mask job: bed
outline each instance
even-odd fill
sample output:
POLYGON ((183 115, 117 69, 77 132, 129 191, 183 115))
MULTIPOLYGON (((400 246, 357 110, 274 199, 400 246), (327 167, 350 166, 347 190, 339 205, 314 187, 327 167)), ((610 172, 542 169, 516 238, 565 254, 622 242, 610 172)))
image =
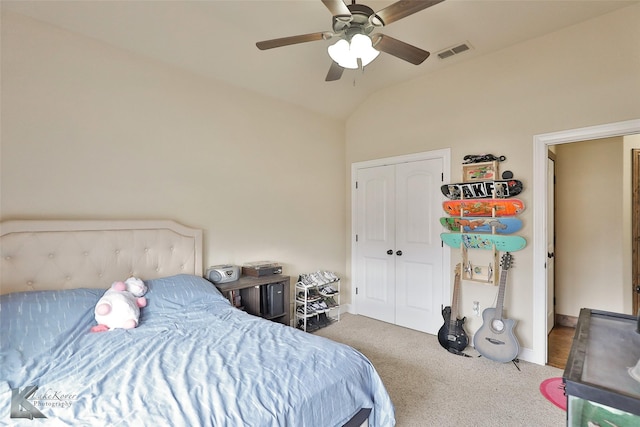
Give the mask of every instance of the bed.
POLYGON ((202 231, 170 221, 6 221, 0 224, 1 275, 0 294, 0 424, 34 426, 34 418, 46 418, 46 425, 261 426, 394 426, 394 407, 376 371, 367 358, 351 347, 250 315, 235 308, 202 275, 202 231), (112 282, 132 276, 140 277, 148 285, 147 306, 142 308, 138 328, 92 333, 95 304, 112 282))

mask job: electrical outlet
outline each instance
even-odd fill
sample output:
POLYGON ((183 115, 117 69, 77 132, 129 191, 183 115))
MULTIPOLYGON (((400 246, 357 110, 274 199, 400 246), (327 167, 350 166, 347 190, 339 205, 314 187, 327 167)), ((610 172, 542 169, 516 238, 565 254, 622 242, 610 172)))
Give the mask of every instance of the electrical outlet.
POLYGON ((473 313, 477 316, 479 316, 480 312, 479 301, 473 301, 473 313))

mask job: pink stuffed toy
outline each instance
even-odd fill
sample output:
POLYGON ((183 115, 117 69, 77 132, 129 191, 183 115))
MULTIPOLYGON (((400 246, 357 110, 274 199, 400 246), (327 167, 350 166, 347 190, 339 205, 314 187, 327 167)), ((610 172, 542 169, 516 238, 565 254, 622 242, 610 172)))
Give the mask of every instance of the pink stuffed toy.
POLYGON ((105 292, 96 305, 94 313, 98 325, 91 328, 91 332, 101 332, 118 328, 127 329, 131 329, 137 327, 140 313, 140 308, 146 306, 147 301, 144 295, 147 291, 147 288, 143 281, 137 278, 131 277, 124 282, 120 281, 113 283, 111 288, 105 292))

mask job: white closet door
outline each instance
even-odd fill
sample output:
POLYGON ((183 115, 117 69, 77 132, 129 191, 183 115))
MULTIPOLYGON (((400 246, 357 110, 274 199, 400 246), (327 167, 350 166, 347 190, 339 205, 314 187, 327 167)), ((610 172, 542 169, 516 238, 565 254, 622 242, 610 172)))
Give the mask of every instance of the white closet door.
POLYGON ((358 259, 356 277, 358 277, 357 290, 357 313, 391 323, 395 323, 395 180, 395 167, 391 165, 362 169, 358 171, 357 181, 358 185, 357 212, 358 259))
POLYGON ((439 218, 441 214, 441 187, 442 159, 430 159, 396 165, 396 321, 398 325, 425 332, 436 334, 442 323, 441 306, 443 299, 443 276, 442 271, 443 253, 440 235, 441 229, 439 218))
POLYGON ((359 169, 357 179, 356 232, 357 236, 356 269, 356 304, 358 313, 363 315, 425 332, 436 334, 442 322, 440 308, 443 301, 443 250, 439 236, 442 197, 440 191, 443 164, 441 158, 359 169))

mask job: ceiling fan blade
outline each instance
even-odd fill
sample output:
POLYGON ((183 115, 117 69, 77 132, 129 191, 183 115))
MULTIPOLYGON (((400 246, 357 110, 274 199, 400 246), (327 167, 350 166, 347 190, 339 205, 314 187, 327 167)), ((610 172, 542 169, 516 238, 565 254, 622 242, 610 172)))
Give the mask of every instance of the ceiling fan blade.
POLYGON ((317 32, 308 34, 287 37, 257 42, 256 45, 260 50, 264 50, 274 48, 290 45, 314 41, 325 40, 329 39, 334 35, 329 32, 317 32))
POLYGON ((372 42, 375 49, 392 55, 416 65, 420 64, 429 57, 430 52, 421 49, 386 35, 378 33, 371 35, 372 42))
POLYGON ((332 63, 327 75, 325 79, 325 81, 335 81, 340 79, 343 73, 344 69, 344 68, 334 61, 332 61, 332 63))
POLYGON ((351 12, 343 1, 344 0, 322 0, 323 4, 329 9, 333 16, 350 16, 351 12))
POLYGON ((378 11, 371 17, 371 21, 374 25, 381 26, 388 25, 396 21, 415 13, 444 1, 445 0, 412 0, 406 1, 400 0, 378 11))

